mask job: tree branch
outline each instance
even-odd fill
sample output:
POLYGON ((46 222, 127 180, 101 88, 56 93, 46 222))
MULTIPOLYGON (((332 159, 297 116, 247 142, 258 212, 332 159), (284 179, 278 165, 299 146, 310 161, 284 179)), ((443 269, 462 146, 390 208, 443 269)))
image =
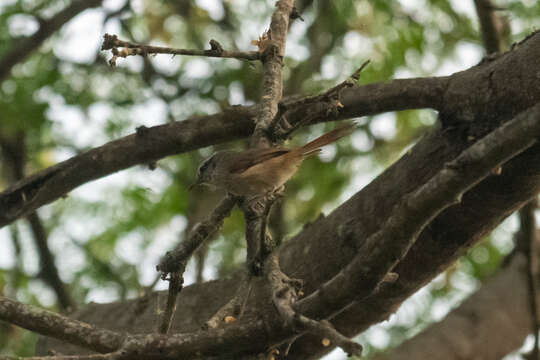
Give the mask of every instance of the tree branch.
POLYGON ((166 277, 169 273, 181 271, 181 264, 186 265, 188 260, 201 244, 217 232, 222 225, 225 218, 229 216, 238 199, 228 194, 212 212, 209 218, 193 227, 187 239, 183 241, 172 251, 166 253, 157 266, 157 270, 162 273, 162 278, 166 277))
POLYGON ((49 336, 88 348, 102 353, 115 351, 120 348, 124 340, 124 336, 116 332, 97 328, 89 324, 66 317, 52 312, 27 305, 22 304, 4 297, 0 295, 0 319, 43 335, 49 336))
POLYGON ((460 202, 463 194, 491 173, 491 171, 532 145, 540 134, 540 103, 496 129, 461 153, 457 158, 448 163, 431 179, 415 191, 407 195, 395 208, 379 231, 370 236, 352 261, 341 271, 317 290, 297 303, 297 308, 302 314, 327 318, 356 300, 362 299, 373 293, 387 275, 406 254, 421 232, 435 217, 448 207, 460 202))
POLYGON ((494 10, 496 10, 491 0, 474 0, 474 2, 480 23, 483 41, 487 54, 495 53, 499 53, 503 51, 503 44, 499 30, 500 24, 500 20, 494 10))
POLYGON ((182 288, 184 281, 183 275, 188 261, 196 250, 206 241, 215 235, 222 225, 225 218, 229 216, 238 199, 231 195, 227 195, 213 211, 209 218, 205 221, 197 225, 192 229, 187 238, 183 241, 171 252, 167 252, 165 256, 161 259, 156 269, 162 273, 161 277, 164 281, 169 273, 170 275, 169 281, 170 281, 168 293, 166 309, 163 315, 159 328, 160 333, 165 334, 169 331, 171 323, 176 307, 176 303, 177 297, 182 288))
POLYGON ((278 111, 278 104, 282 96, 282 75, 283 59, 285 54, 286 40, 290 16, 294 7, 294 0, 279 0, 276 4, 276 9, 273 13, 269 29, 261 38, 259 42, 259 48, 262 53, 263 69, 262 93, 259 110, 255 122, 255 128, 252 139, 252 146, 265 147, 270 146, 266 133, 271 123, 278 111))
POLYGON ((101 50, 111 50, 113 56, 109 62, 111 66, 115 66, 117 58, 121 57, 125 58, 129 56, 146 56, 150 54, 168 54, 177 55, 200 56, 210 57, 233 58, 247 60, 260 60, 260 53, 256 51, 225 51, 222 47, 216 40, 210 40, 211 49, 207 50, 181 49, 166 47, 143 45, 132 43, 125 41, 119 40, 116 35, 105 34, 101 50), (120 50, 117 48, 123 48, 120 50))
POLYGON ((49 37, 66 23, 80 13, 87 9, 99 6, 103 0, 75 0, 72 4, 61 11, 48 20, 42 22, 39 29, 31 36, 17 41, 15 46, 4 55, 0 60, 0 82, 9 76, 11 69, 17 64, 23 61, 45 41, 49 37))

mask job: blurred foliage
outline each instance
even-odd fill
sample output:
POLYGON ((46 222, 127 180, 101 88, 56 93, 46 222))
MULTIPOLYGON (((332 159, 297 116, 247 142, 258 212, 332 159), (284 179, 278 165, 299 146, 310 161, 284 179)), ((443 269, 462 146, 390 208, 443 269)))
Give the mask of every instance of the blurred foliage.
MULTIPOLYGON (((262 1, 232 0, 155 0, 106 2, 106 8, 87 11, 45 42, 29 59, 13 68, 12 75, 0 84, 0 140, 23 134, 27 149, 25 169, 27 174, 134 131, 140 125, 150 126, 202 114, 210 114, 232 105, 257 103, 260 94, 261 64, 232 60, 164 56, 120 59, 117 69, 106 65, 109 55, 79 38, 98 39, 106 32, 116 33, 124 40, 186 48, 205 48, 210 39, 216 39, 227 49, 253 49, 249 43, 267 28, 275 0, 262 1)), ((81 187, 64 199, 39 211, 50 235, 49 242, 63 280, 68 283, 77 302, 110 301, 136 296, 156 279, 154 267, 160 256, 184 237, 186 232, 219 202, 220 194, 204 189, 189 193, 186 188, 193 181, 198 163, 214 151, 218 146, 161 160, 153 172, 143 165, 81 187)), ((315 94, 345 79, 368 57, 372 63, 361 73, 361 84, 409 76, 428 76, 441 72, 448 63, 461 64, 459 56, 474 56, 458 50, 465 44, 481 50, 478 24, 471 1, 425 0, 410 1, 362 0, 319 1, 298 0, 296 4, 306 21, 292 24, 285 62, 285 94, 315 94)), ((355 169, 363 168, 370 179, 395 160, 434 123, 437 115, 423 109, 360 119, 356 134, 327 149, 321 157, 309 159, 289 184, 272 230, 286 240, 325 210, 339 205, 337 198, 348 189, 357 189, 355 169)), ((384 329, 388 341, 380 344, 368 333, 362 336, 368 352, 402 342, 435 320, 432 307, 442 300, 451 308, 466 294, 453 279, 458 275, 473 283, 492 275, 505 253, 497 242, 487 239, 429 287, 404 321, 398 319, 384 329)), ((0 293, 31 304, 57 309, 53 293, 38 279, 38 256, 29 227, 22 220, 0 233, 0 247, 10 254, 0 258, 0 293)), ((38 28, 40 23, 71 3, 67 0, 11 0, 0 3, 0 58, 38 28)), ((223 276, 243 266, 245 251, 243 236, 244 219, 239 211, 234 211, 207 254, 205 278, 223 276)), ((496 1, 511 24, 510 42, 519 40, 539 24, 540 4, 536 1, 496 1)), ((0 354, 31 355, 36 336, 3 323, 0 327, 0 354)), ((336 125, 317 125, 296 134, 290 144, 302 144, 336 125)), ((7 187, 10 170, 3 160, 0 164, 0 188, 7 187)), ((243 148, 245 141, 225 146, 243 148)))

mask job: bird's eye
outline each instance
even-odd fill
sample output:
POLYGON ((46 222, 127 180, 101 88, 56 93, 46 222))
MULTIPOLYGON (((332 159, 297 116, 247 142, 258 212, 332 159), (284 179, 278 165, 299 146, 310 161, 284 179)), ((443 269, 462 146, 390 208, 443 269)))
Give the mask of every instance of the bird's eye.
POLYGON ((214 158, 212 157, 203 162, 200 167, 199 166, 198 173, 199 175, 205 172, 209 167, 213 167, 214 165, 214 158))

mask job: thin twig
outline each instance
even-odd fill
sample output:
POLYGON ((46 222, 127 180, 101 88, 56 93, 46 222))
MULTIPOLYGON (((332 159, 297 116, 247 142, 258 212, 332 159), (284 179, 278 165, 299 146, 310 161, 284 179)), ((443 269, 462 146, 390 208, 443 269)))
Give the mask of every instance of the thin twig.
POLYGON ((219 230, 222 225, 224 220, 230 213, 237 202, 238 198, 232 195, 227 195, 213 211, 208 219, 194 227, 187 238, 177 246, 177 248, 165 254, 155 269, 163 274, 161 276, 164 280, 169 273, 181 271, 182 264, 186 263, 192 255, 199 247, 206 240, 219 230))
POLYGON ((295 111, 297 108, 312 104, 317 104, 322 103, 326 104, 325 111, 327 116, 333 116, 337 118, 340 111, 344 106, 341 101, 341 94, 344 89, 355 86, 360 78, 360 74, 371 61, 367 59, 358 69, 345 80, 333 87, 317 95, 304 97, 299 99, 292 99, 288 101, 284 101, 279 104, 279 110, 274 119, 267 132, 272 139, 288 138, 292 132, 301 127, 308 125, 314 122, 321 115, 317 112, 307 113, 301 121, 295 123, 294 126, 289 123, 287 114, 291 111, 295 111))
POLYGON ((177 55, 198 56, 228 58, 234 58, 244 60, 260 60, 260 53, 256 51, 227 51, 215 40, 210 40, 211 49, 207 50, 189 49, 178 49, 169 47, 153 46, 133 43, 121 40, 115 35, 105 34, 101 50, 111 50, 113 56, 109 62, 111 66, 116 65, 116 61, 118 57, 137 56, 135 55, 146 56, 152 54, 168 54, 177 55))
POLYGON ((184 280, 183 275, 185 268, 181 268, 178 272, 174 272, 170 274, 169 285, 166 308, 161 321, 158 331, 162 334, 167 334, 170 329, 172 321, 176 308, 176 301, 179 294, 182 288, 184 280))
POLYGON ((207 220, 194 226, 187 238, 177 246, 177 248, 165 255, 157 266, 157 271, 161 272, 161 278, 165 281, 170 273, 168 295, 166 308, 163 314, 158 331, 162 334, 167 334, 171 326, 171 322, 176 309, 176 301, 178 295, 182 289, 184 281, 183 275, 188 261, 196 250, 207 240, 213 236, 219 229, 223 223, 224 219, 229 215, 237 201, 236 197, 228 194, 218 205, 207 220))

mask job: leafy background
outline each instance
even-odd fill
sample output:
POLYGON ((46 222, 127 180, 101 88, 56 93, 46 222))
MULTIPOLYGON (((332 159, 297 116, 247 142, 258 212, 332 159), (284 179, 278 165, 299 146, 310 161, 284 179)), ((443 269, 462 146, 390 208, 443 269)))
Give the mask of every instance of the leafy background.
MULTIPOLYGON (((14 68, 11 76, 0 84, 0 139, 24 139, 26 154, 26 175, 133 132, 138 125, 150 126, 216 112, 236 104, 254 104, 260 96, 261 65, 233 60, 162 56, 120 59, 116 68, 107 66, 108 54, 98 51, 103 33, 117 33, 124 40, 185 48, 207 48, 209 39, 216 39, 227 49, 254 50, 249 43, 266 29, 274 1, 223 0, 106 0, 102 8, 84 11, 43 44, 29 59, 14 68)), ((160 160, 154 172, 142 165, 79 187, 65 198, 39 210, 61 276, 78 304, 115 301, 137 296, 151 289, 165 289, 166 283, 156 280, 155 266, 160 256, 184 237, 187 230, 203 217, 223 195, 202 188, 190 193, 186 188, 194 179, 197 164, 218 148, 214 147, 160 160)), ((347 78, 366 58, 372 60, 361 76, 360 84, 406 77, 444 75, 478 64, 484 54, 472 0, 332 1, 297 0, 305 22, 295 21, 289 33, 285 63, 285 95, 317 93, 347 78)), ((285 200, 274 210, 271 221, 273 235, 284 242, 322 212, 327 213, 358 191, 409 148, 425 131, 436 124, 436 113, 426 110, 385 114, 357 119, 359 127, 351 137, 325 149, 323 154, 306 162, 296 177, 288 185, 285 200)), ((490 276, 513 247, 512 237, 518 226, 515 218, 511 218, 452 267, 407 301, 395 316, 360 336, 368 355, 398 344, 441 318, 490 276)), ((56 296, 40 274, 40 261, 31 230, 26 222, 19 221, 0 231, 0 293, 23 302, 60 311, 56 296)), ((244 265, 243 217, 237 210, 226 222, 221 234, 189 264, 187 282, 202 281, 222 276, 244 265)), ((70 3, 62 0, 7 0, 0 3, 0 57, 38 29, 40 19, 47 19, 70 3)), ((508 46, 540 25, 540 4, 536 1, 500 0, 496 4, 505 10, 498 12, 509 21, 506 33, 508 46)), ((0 354, 32 355, 36 335, 0 322, 0 354)), ((290 145, 302 144, 335 125, 316 125, 296 134, 290 145)), ((5 159, 0 163, 0 190, 13 181, 12 170, 5 159)), ((245 141, 220 147, 244 148, 245 141)), ((337 350, 328 357, 335 359, 346 357, 337 350)))

